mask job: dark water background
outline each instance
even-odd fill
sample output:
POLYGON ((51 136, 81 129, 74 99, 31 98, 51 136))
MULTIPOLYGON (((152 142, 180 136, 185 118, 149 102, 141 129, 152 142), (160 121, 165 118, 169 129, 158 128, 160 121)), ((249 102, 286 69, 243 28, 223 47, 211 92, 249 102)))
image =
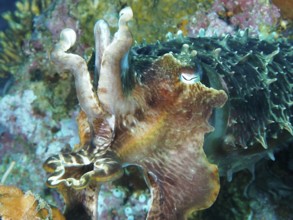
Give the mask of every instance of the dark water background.
MULTIPOLYGON (((4 13, 2 12, 10 11, 14 11, 15 9, 15 4, 16 0, 0 0, 0 14, 4 13)), ((8 26, 4 19, 3 19, 1 15, 0 20, 0 30, 3 30, 7 28, 8 26)))

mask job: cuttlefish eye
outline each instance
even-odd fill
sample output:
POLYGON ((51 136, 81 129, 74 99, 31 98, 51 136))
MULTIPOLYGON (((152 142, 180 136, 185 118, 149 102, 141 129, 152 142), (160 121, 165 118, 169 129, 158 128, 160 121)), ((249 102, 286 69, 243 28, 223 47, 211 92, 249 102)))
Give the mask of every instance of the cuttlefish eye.
POLYGON ((182 69, 179 77, 180 81, 186 84, 193 84, 199 82, 201 80, 202 72, 201 68, 198 65, 197 69, 191 68, 184 68, 182 69))

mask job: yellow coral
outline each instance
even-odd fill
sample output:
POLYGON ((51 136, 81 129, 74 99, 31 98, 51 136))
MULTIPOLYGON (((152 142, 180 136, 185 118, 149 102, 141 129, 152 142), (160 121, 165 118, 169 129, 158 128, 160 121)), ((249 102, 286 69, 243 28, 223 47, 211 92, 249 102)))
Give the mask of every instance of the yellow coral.
MULTIPOLYGON (((178 0, 162 0, 158 1, 148 0, 116 0, 100 1, 98 2, 90 0, 83 1, 80 1, 72 10, 73 15, 77 17, 80 22, 80 26, 84 31, 86 33, 91 33, 91 29, 94 25, 97 18, 102 18, 107 21, 112 29, 112 30, 117 29, 118 13, 125 5, 132 7, 135 18, 130 27, 136 41, 140 42, 144 39, 147 41, 152 42, 164 39, 164 36, 169 32, 175 33, 180 30, 186 33, 186 20, 188 16, 193 14, 198 10, 199 6, 202 8, 209 8, 212 2, 211 0, 206 1, 200 0, 176 1, 178 0)), ((83 42, 93 42, 93 39, 91 35, 81 36, 83 42)))

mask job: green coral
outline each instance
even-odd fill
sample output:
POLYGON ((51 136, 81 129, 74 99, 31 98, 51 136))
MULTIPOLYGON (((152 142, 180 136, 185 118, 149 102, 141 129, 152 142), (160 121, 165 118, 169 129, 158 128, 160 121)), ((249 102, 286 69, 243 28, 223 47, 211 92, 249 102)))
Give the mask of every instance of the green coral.
MULTIPOLYGON (((84 33, 92 33, 92 28, 96 20, 102 18, 106 20, 112 28, 116 28, 118 18, 118 14, 121 9, 126 6, 130 6, 133 10, 135 18, 131 25, 132 32, 136 41, 140 42, 144 39, 149 42, 153 42, 157 40, 162 40, 168 32, 176 33, 178 30, 182 30, 185 34, 186 30, 185 24, 190 15, 194 14, 199 8, 208 8, 212 2, 211 0, 206 1, 200 0, 193 1, 191 0, 187 1, 167 0, 122 0, 118 1, 116 0, 100 1, 97 3, 91 0, 87 0, 78 3, 74 13, 79 20, 84 33)), ((93 42, 92 36, 83 36, 82 39, 85 42, 93 42)))
POLYGON ((128 0, 128 4, 132 7, 135 15, 135 27, 132 29, 136 36, 134 37, 138 42, 145 38, 148 42, 153 42, 157 40, 162 40, 167 32, 175 33, 179 30, 186 34, 186 21, 188 21, 190 15, 194 14, 199 8, 206 8, 210 5, 212 1, 200 1, 202 0, 190 1, 164 0, 158 1, 150 0, 146 1, 142 1, 128 0))
POLYGON ((19 65, 23 62, 25 55, 22 49, 25 41, 30 41, 31 37, 33 25, 33 18, 41 13, 49 4, 51 0, 34 0, 30 1, 22 0, 16 3, 16 11, 13 13, 9 11, 2 14, 2 16, 8 23, 10 29, 0 32, 0 77, 5 77, 9 73, 16 74, 19 68, 19 65))
POLYGON ((38 97, 34 104, 35 111, 41 114, 48 111, 53 112, 53 118, 58 120, 66 116, 69 111, 76 103, 76 98, 70 98, 75 96, 72 89, 73 82, 67 73, 60 75, 57 74, 51 64, 47 55, 51 49, 52 39, 52 35, 45 27, 45 19, 38 23, 35 20, 42 19, 44 15, 50 14, 56 4, 61 4, 60 1, 55 1, 52 5, 50 0, 43 0, 39 1, 35 0, 30 1, 22 0, 16 3, 16 12, 7 12, 2 15, 8 23, 9 27, 7 30, 0 32, 0 77, 4 78, 12 74, 16 80, 16 86, 12 89, 32 89, 38 97))
POLYGON ((41 81, 30 84, 30 88, 37 94, 37 100, 33 104, 34 112, 41 114, 45 112, 52 112, 52 118, 58 121, 68 116, 68 112, 73 109, 77 101, 77 100, 74 88, 74 82, 70 77, 67 79, 59 80, 56 82, 47 82, 41 81))

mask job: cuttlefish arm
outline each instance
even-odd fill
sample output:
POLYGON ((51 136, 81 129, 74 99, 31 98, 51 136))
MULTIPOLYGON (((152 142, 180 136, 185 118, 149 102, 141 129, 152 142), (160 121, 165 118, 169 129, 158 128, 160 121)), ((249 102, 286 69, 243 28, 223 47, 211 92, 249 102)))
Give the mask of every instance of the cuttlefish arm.
MULTIPOLYGON (((127 112, 129 103, 124 96, 122 87, 121 76, 120 77, 121 69, 120 64, 123 57, 128 51, 133 43, 133 39, 127 23, 132 19, 133 15, 132 9, 130 7, 126 7, 120 11, 119 17, 118 30, 115 34, 113 40, 109 45, 105 46, 108 43, 103 43, 96 48, 96 51, 100 50, 103 54, 101 58, 100 65, 98 89, 98 95, 99 99, 102 104, 104 109, 112 114, 118 115, 126 111, 124 109, 125 107, 127 112)), ((97 39, 96 40, 97 43, 99 36, 107 35, 108 32, 106 26, 108 25, 102 21, 98 21, 95 26, 95 30, 101 33, 96 35, 97 39)))
POLYGON ((91 82, 91 78, 85 60, 79 55, 67 52, 74 44, 76 40, 76 34, 73 29, 66 28, 61 32, 59 41, 55 45, 51 54, 51 60, 58 72, 62 72, 67 71, 72 73, 75 79, 76 92, 80 106, 82 110, 78 118, 79 124, 79 134, 81 142, 78 148, 72 152, 62 153, 52 156, 45 161, 44 167, 47 172, 51 173, 47 180, 47 186, 59 189, 65 199, 67 207, 67 212, 77 206, 82 207, 87 215, 94 220, 96 217, 96 208, 97 192, 101 183, 114 180, 118 178, 124 173, 119 159, 116 154, 111 148, 115 135, 116 116, 115 105, 124 102, 120 77, 120 62, 123 57, 125 52, 128 51, 132 43, 132 38, 127 23, 132 17, 132 12, 131 8, 127 7, 120 11, 119 28, 112 42, 110 40, 110 33, 109 28, 106 22, 101 20, 96 23, 94 31, 96 40, 96 67, 95 71, 99 76, 99 83, 98 94, 96 94, 91 82))
POLYGON ((132 43, 132 38, 127 23, 133 16, 132 11, 130 7, 126 7, 120 11, 119 27, 112 42, 110 40, 110 33, 108 25, 105 21, 99 20, 96 24, 94 30, 96 45, 96 70, 99 74, 99 84, 96 94, 91 82, 91 78, 85 60, 79 55, 67 52, 74 44, 76 40, 76 33, 71 29, 67 28, 61 31, 59 42, 55 45, 51 54, 51 59, 58 72, 70 71, 74 76, 77 96, 82 111, 79 116, 80 126, 80 133, 81 141, 79 149, 74 152, 63 154, 53 156, 46 161, 44 166, 47 171, 52 173, 47 182, 50 187, 56 187, 62 183, 77 189, 84 188, 92 181, 103 182, 119 178, 123 173, 119 158, 116 155, 111 149, 111 145, 115 135, 115 131, 117 111, 116 107, 119 103, 119 108, 128 107, 128 103, 124 100, 120 76, 120 62, 124 55, 129 49, 132 43))

